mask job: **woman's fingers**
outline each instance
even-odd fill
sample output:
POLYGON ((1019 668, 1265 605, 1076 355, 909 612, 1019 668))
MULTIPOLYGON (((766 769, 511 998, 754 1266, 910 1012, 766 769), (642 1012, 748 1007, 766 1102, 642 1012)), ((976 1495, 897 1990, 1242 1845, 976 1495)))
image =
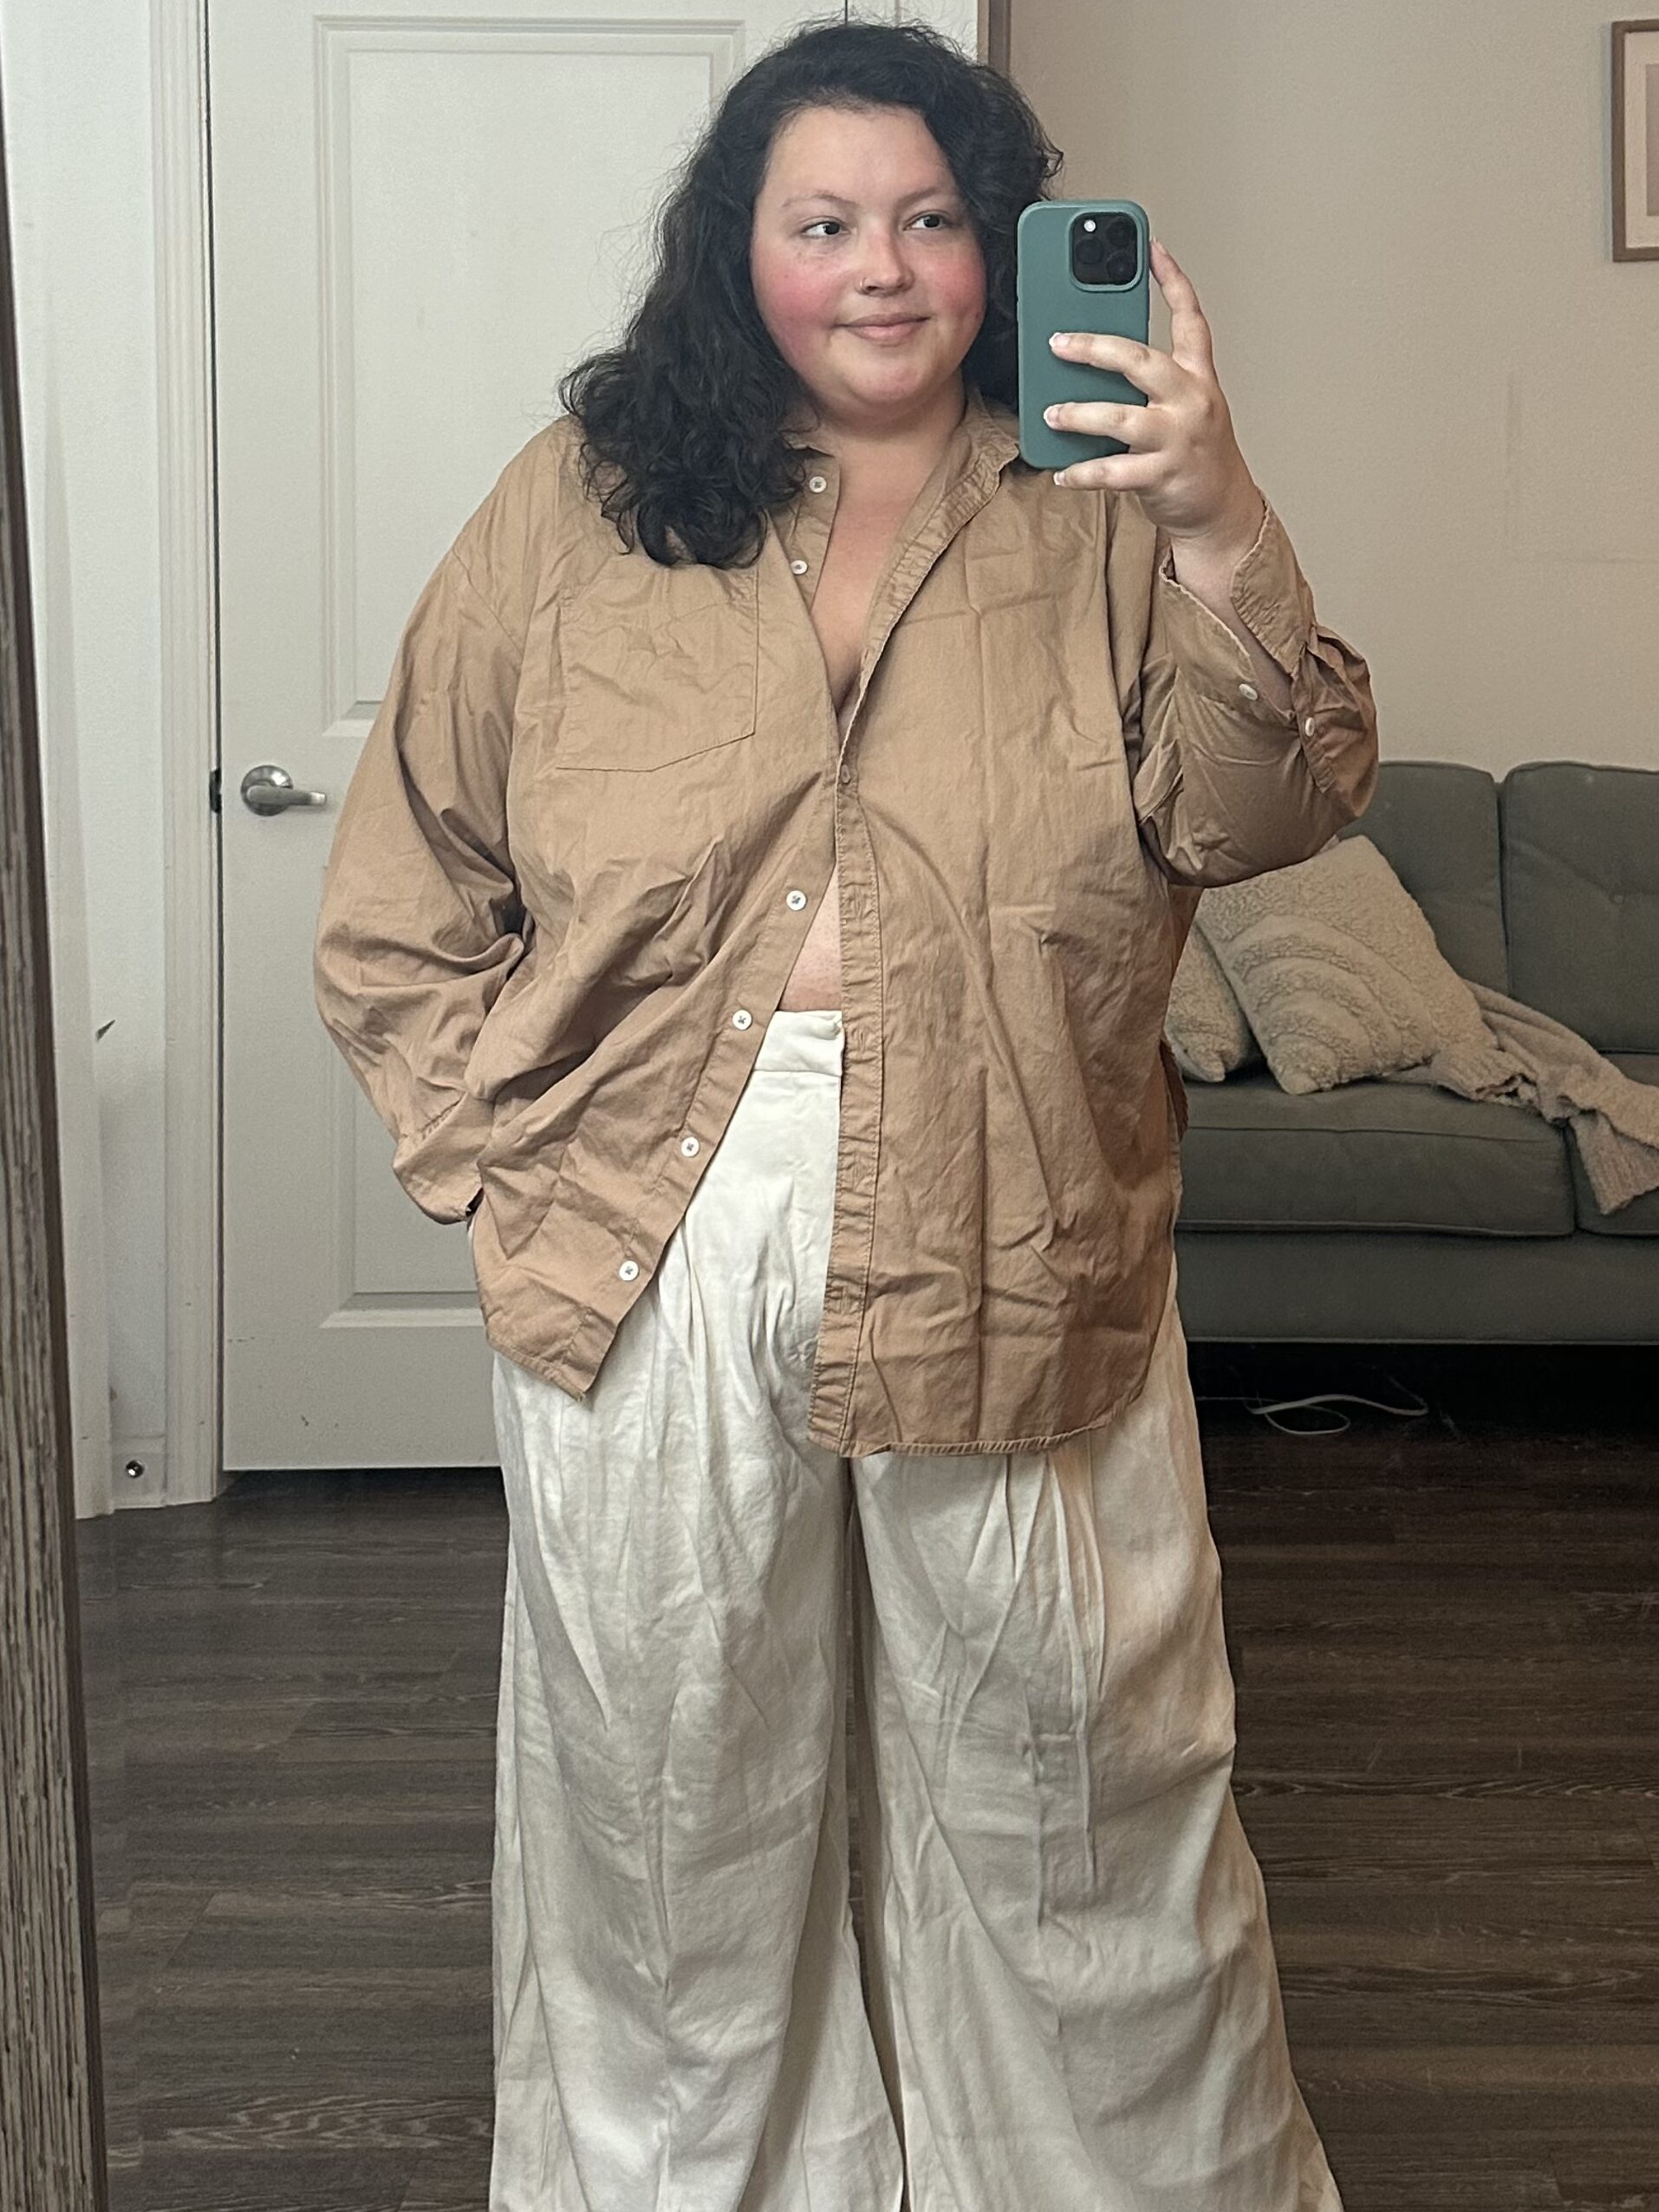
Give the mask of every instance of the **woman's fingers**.
POLYGON ((1044 420, 1052 427, 1085 435, 1113 437, 1129 450, 1122 454, 1090 457, 1067 463, 1054 478, 1067 488, 1131 490, 1155 484, 1162 464, 1148 407, 1115 402, 1078 401, 1057 403, 1044 409, 1044 420))
POLYGON ((1148 408, 1131 404, 1099 401, 1056 402, 1044 409, 1044 420, 1051 427, 1089 436, 1110 436, 1131 446, 1146 443, 1149 434, 1148 408))
POLYGON ((1107 489, 1121 492, 1155 490, 1161 478, 1161 465, 1155 458, 1130 452, 1069 463, 1064 470, 1055 472, 1053 481, 1065 488, 1083 490, 1107 489))
POLYGON ((1169 354, 1116 333, 1053 333, 1050 348, 1061 358, 1085 362, 1101 369, 1116 371, 1152 398, 1168 398, 1179 388, 1179 378, 1169 354))

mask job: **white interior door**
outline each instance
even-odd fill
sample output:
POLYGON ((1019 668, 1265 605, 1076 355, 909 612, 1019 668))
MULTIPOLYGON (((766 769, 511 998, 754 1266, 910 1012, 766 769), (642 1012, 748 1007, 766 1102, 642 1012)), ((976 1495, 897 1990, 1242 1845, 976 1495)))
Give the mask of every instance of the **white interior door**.
POLYGON ((224 1463, 227 1468, 472 1465, 493 1462, 487 1361, 464 1230, 431 1223, 404 1195, 390 1174, 390 1142, 320 1026, 309 966, 320 884, 339 802, 374 712, 401 626, 425 579, 508 457, 556 413, 558 375, 615 328, 644 250, 639 222, 726 81, 811 9, 790 0, 729 0, 717 14, 691 0, 544 0, 519 12, 486 0, 361 0, 345 11, 301 0, 212 0, 209 48, 222 634, 224 1463), (328 797, 324 805, 262 816, 239 794, 247 771, 267 763, 328 797))

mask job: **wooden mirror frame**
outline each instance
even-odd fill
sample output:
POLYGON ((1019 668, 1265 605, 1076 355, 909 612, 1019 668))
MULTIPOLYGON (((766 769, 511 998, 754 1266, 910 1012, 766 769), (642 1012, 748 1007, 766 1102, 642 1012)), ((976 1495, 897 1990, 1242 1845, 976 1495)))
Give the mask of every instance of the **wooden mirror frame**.
POLYGON ((107 2178, 75 1537, 75 1510, 40 760, 25 519, 9 192, 0 120, 0 1879, 4 1884, 4 1924, 0 1929, 0 2204, 41 2212, 107 2212, 107 2178))

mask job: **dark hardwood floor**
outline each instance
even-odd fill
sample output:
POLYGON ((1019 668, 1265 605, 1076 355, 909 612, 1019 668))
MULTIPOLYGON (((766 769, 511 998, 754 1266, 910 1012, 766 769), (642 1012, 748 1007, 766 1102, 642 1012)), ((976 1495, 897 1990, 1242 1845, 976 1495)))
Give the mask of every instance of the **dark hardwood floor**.
MULTIPOLYGON (((1659 1358, 1650 1351, 1258 1351, 1200 1345, 1192 1354, 1239 1706, 1235 1792, 1266 1881, 1296 2069, 1351 2212, 1659 2212, 1659 1358), (1254 1407, 1328 1392, 1402 1409, 1343 1402, 1267 1415, 1254 1407)), ((506 1519, 496 1474, 244 1475, 215 1504, 81 1524, 83 1606, 118 1610, 90 1630, 120 1646, 133 1998, 111 2081, 130 2085, 149 2212, 485 2212, 491 2118, 489 1908, 494 1708, 506 1519)))

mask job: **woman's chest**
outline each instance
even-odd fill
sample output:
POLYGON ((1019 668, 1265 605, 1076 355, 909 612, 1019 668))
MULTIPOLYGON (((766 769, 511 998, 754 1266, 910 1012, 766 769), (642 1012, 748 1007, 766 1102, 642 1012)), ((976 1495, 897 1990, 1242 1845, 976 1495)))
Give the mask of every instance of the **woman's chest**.
POLYGON ((621 875, 620 856, 641 846, 662 866, 681 854, 701 867, 706 894, 753 862, 753 838, 798 837, 828 792, 886 835, 940 843, 975 882, 1020 871, 1039 843, 1051 874, 1073 843, 1095 862, 1132 827, 1098 563, 1082 545, 1050 545, 1016 513, 974 514, 965 528, 948 502, 905 538, 905 512, 852 498, 844 485, 827 527, 779 530, 748 566, 658 568, 642 555, 600 563, 578 588, 549 603, 530 640, 517 714, 510 797, 516 852, 574 878, 584 863, 621 875))
POLYGON ((810 593, 809 609, 825 664, 830 687, 843 728, 856 690, 873 598, 906 511, 892 504, 854 503, 843 498, 833 522, 818 576, 810 593))
MULTIPOLYGON (((845 737, 854 705, 870 608, 875 587, 888 558, 901 517, 897 513, 850 511, 843 505, 836 516, 809 608, 823 655, 839 731, 845 737)), ((838 1005, 841 1002, 839 868, 836 868, 786 984, 781 1004, 784 1009, 838 1005)))

